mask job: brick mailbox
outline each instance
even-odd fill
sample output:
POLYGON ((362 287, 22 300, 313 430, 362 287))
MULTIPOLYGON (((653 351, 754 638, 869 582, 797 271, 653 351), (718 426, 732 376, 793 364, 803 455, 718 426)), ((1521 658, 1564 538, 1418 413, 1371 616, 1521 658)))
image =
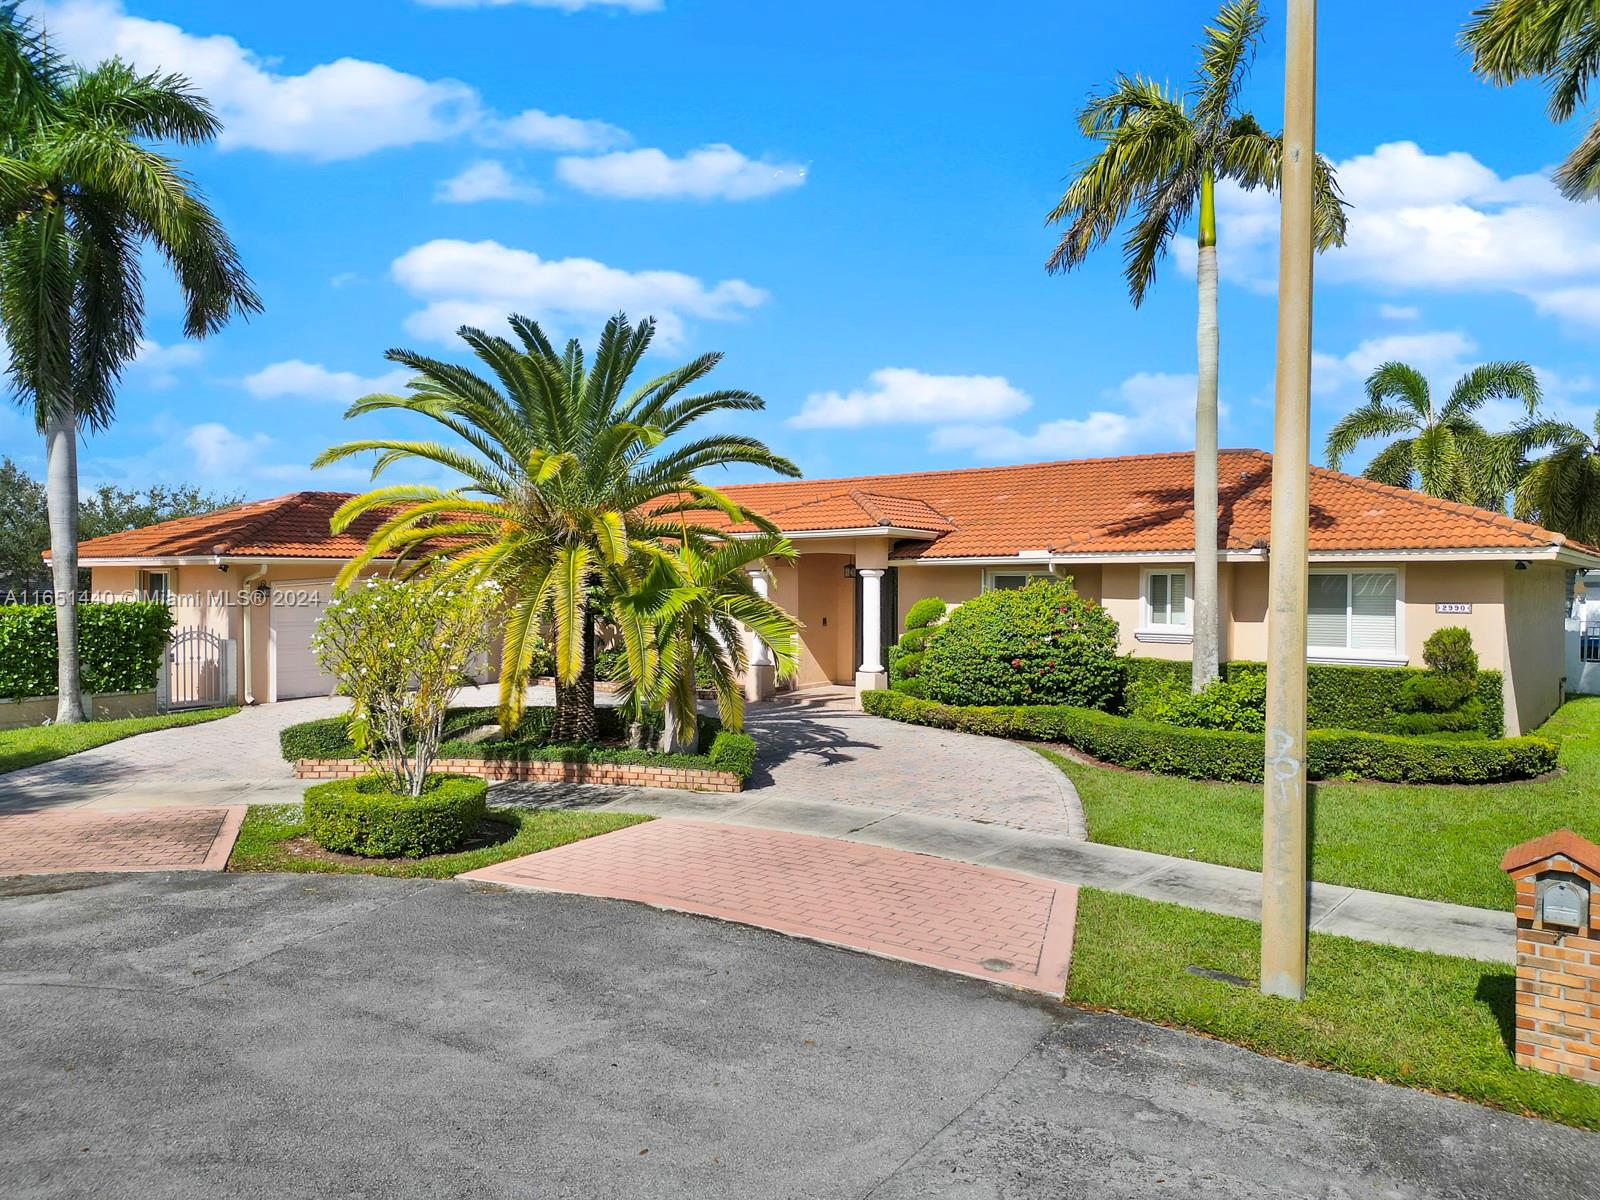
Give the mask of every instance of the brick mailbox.
POLYGON ((1501 865, 1516 885, 1516 1062, 1521 1065, 1600 1085, 1600 846, 1564 828, 1507 850, 1501 865))

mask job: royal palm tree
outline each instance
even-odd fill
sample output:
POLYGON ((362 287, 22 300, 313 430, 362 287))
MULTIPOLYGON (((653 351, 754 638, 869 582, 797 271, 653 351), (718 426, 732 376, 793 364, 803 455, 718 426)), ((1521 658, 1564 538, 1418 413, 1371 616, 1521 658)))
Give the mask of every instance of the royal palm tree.
POLYGON ((691 536, 682 538, 669 555, 652 555, 636 589, 621 602, 653 631, 654 678, 647 683, 665 718, 660 750, 670 753, 695 753, 698 747, 697 693, 702 683, 711 687, 724 729, 742 729, 744 695, 743 685, 748 659, 741 628, 772 649, 779 678, 787 678, 798 666, 798 623, 791 615, 756 591, 749 573, 767 560, 793 561, 797 552, 783 536, 766 533, 742 539, 714 540, 691 536))
POLYGON ((1514 486, 1521 459, 1517 439, 1488 433, 1475 416, 1484 403, 1493 399, 1516 400, 1531 415, 1539 402, 1540 390, 1535 371, 1526 361, 1483 363, 1460 376, 1443 405, 1435 405, 1427 378, 1415 367, 1401 362, 1384 362, 1366 380, 1367 402, 1339 420, 1326 436, 1327 465, 1336 470, 1360 442, 1374 438, 1390 439, 1363 471, 1365 478, 1462 503, 1503 512, 1508 491, 1514 486))
MULTIPOLYGON (((1543 78, 1549 89, 1548 113, 1552 121, 1565 122, 1586 102, 1589 85, 1600 68, 1600 10, 1592 0, 1495 0, 1476 9, 1462 33, 1462 42, 1472 56, 1473 71, 1498 86, 1529 78, 1543 78)), ((1600 194, 1600 119, 1596 119, 1552 177, 1566 198, 1579 201, 1600 194)))
MULTIPOLYGON (((598 607, 633 587, 636 562, 665 553, 668 541, 712 535, 710 528, 688 524, 688 515, 714 511, 772 534, 777 530, 697 478, 706 469, 744 463, 796 477, 799 469, 754 437, 726 432, 688 438, 693 423, 714 413, 763 409, 761 397, 737 388, 689 392, 722 358, 711 352, 629 390, 631 378, 655 333, 653 318, 633 327, 621 313, 607 322, 590 365, 576 339, 558 353, 536 321, 514 314, 508 321, 518 343, 467 326, 458 331, 488 375, 399 348, 386 356, 415 372, 406 395, 374 394, 352 404, 346 417, 394 410, 428 416, 450 435, 450 442, 374 438, 347 442, 318 456, 317 467, 375 450, 374 478, 400 460, 422 460, 462 477, 459 487, 403 485, 376 488, 346 502, 332 519, 335 533, 370 511, 387 514, 339 578, 346 585, 379 556, 402 555, 418 569, 497 580, 505 590, 511 609, 503 642, 500 684, 501 721, 509 729, 520 718, 528 669, 542 621, 553 624, 557 687, 556 739, 581 743, 595 738, 593 629, 598 607)), ((633 613, 613 612, 627 647, 628 670, 636 681, 649 677, 649 627, 633 613)))
POLYGON ((1550 420, 1528 420, 1514 432, 1523 454, 1544 448, 1548 453, 1531 461, 1515 486, 1513 508, 1515 515, 1590 545, 1600 545, 1600 412, 1589 431, 1567 422, 1550 420))
MULTIPOLYGON (((1141 304, 1173 239, 1194 216, 1198 243, 1197 391, 1194 481, 1195 568, 1192 685, 1197 692, 1218 676, 1217 497, 1217 424, 1218 340, 1215 187, 1223 179, 1247 190, 1277 188, 1281 175, 1282 141, 1239 108, 1240 93, 1264 25, 1256 0, 1225 3, 1199 47, 1200 63, 1193 89, 1183 94, 1151 78, 1119 74, 1104 94, 1093 95, 1078 117, 1080 132, 1101 148, 1079 168, 1047 221, 1068 226, 1046 266, 1051 273, 1073 269, 1133 218, 1123 242, 1124 275, 1134 306, 1141 304)), ((1330 165, 1318 157, 1314 217, 1318 249, 1343 244, 1346 215, 1330 165)))
POLYGON ((188 145, 213 141, 221 128, 211 108, 179 75, 141 75, 115 58, 90 69, 68 70, 49 53, 31 25, 6 4, 0 15, 0 309, 13 389, 46 440, 47 496, 58 649, 58 723, 83 720, 77 645, 77 438, 81 430, 101 430, 113 419, 119 374, 135 355, 143 335, 143 250, 152 246, 168 263, 182 292, 185 335, 198 338, 216 331, 234 315, 258 311, 261 305, 226 233, 175 161, 142 144, 150 140, 188 145))

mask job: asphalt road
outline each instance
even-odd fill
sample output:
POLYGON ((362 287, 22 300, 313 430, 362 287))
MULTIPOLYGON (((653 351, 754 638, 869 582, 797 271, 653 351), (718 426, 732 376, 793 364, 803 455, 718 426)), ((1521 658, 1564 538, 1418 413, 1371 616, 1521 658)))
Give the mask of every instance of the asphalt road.
POLYGON ((1030 1001, 980 983, 708 920, 612 902, 437 883, 347 877, 175 875, 0 880, 0 1196, 19 1197, 685 1197, 1062 1198, 1179 1197, 1594 1197, 1600 1188, 1600 1137, 1393 1087, 1278 1063, 1233 1047, 1128 1020, 1030 1001))

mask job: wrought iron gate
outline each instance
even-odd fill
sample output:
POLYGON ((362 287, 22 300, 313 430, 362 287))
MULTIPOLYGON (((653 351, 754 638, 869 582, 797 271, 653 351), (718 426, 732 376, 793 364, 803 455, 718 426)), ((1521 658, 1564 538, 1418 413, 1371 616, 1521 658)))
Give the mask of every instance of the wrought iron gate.
POLYGON ((233 702, 235 695, 235 642, 203 628, 189 627, 174 630, 166 650, 164 666, 159 678, 158 705, 164 709, 214 706, 233 702))

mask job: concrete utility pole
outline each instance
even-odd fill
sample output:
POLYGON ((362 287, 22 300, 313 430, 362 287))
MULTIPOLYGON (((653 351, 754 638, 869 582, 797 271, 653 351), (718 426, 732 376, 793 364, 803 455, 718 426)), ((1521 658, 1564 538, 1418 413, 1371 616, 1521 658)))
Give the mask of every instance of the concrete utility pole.
POLYGON ((1298 1000, 1305 996, 1307 933, 1306 649, 1310 357, 1312 316, 1313 243, 1312 228, 1315 151, 1315 0, 1288 0, 1274 447, 1270 556, 1268 654, 1264 793, 1261 992, 1298 1000))

